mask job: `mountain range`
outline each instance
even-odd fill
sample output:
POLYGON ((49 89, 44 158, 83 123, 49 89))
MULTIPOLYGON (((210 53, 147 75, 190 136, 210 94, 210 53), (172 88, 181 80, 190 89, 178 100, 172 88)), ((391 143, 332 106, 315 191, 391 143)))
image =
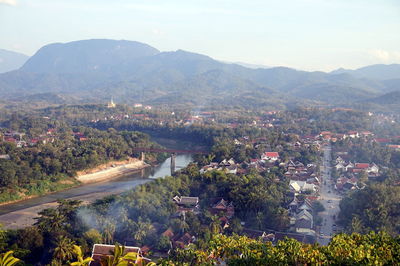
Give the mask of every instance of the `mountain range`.
MULTIPOLYGON (((140 42, 117 40, 96 39, 46 45, 40 49, 17 70, 0 74, 0 97, 9 101, 29 101, 29 99, 45 99, 59 103, 80 102, 106 102, 112 95, 115 101, 122 103, 143 102, 149 104, 185 105, 194 106, 241 106, 247 108, 287 108, 292 106, 309 105, 349 106, 381 97, 385 94, 400 90, 400 65, 374 65, 354 70, 339 69, 330 73, 301 71, 285 67, 251 68, 238 64, 221 62, 207 56, 180 50, 169 52, 161 52, 155 48, 140 42)), ((376 100, 374 104, 384 105, 384 101, 376 100)))

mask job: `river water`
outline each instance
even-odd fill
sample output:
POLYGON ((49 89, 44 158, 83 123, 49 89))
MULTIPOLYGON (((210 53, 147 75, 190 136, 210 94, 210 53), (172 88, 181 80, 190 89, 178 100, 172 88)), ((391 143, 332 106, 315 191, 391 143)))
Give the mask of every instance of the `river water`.
MULTIPOLYGON (((171 161, 169 157, 161 164, 155 167, 150 167, 131 174, 126 175, 122 177, 99 183, 88 184, 51 194, 14 203, 2 206, 0 206, 0 215, 1 215, 48 203, 53 202, 59 199, 65 199, 81 197, 87 199, 94 200, 105 196, 101 193, 106 193, 107 195, 120 193, 133 188, 139 185, 150 181, 153 179, 171 175, 171 161)), ((192 160, 192 155, 176 155, 176 166, 175 170, 178 170, 187 166, 192 160)))

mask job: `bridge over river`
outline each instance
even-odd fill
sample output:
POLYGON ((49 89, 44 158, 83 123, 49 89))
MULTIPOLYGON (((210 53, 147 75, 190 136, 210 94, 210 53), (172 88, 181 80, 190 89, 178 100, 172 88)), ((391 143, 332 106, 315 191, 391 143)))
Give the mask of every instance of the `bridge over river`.
POLYGON ((190 150, 175 149, 157 148, 143 148, 140 147, 132 149, 137 152, 141 152, 141 160, 144 161, 145 159, 145 152, 166 153, 170 153, 171 155, 171 164, 170 162, 171 168, 171 173, 175 172, 176 164, 176 155, 179 154, 208 154, 209 152, 201 150, 194 150, 196 149, 190 150))

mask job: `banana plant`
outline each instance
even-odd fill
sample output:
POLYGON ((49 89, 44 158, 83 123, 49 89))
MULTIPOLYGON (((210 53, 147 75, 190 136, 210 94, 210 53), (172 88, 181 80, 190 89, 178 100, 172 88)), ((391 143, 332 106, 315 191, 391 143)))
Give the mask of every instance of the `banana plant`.
POLYGON ((115 244, 113 255, 109 255, 105 256, 101 259, 101 265, 104 266, 123 266, 134 265, 139 255, 135 252, 128 252, 127 254, 123 255, 126 247, 115 244))
POLYGON ((77 261, 70 264, 72 266, 85 266, 89 265, 90 262, 94 260, 93 259, 89 257, 88 257, 84 259, 83 257, 83 253, 80 246, 74 245, 74 252, 77 257, 77 261))
POLYGON ((14 251, 9 251, 5 253, 0 255, 0 266, 12 266, 21 261, 20 260, 20 259, 13 257, 13 255, 12 255, 14 251))

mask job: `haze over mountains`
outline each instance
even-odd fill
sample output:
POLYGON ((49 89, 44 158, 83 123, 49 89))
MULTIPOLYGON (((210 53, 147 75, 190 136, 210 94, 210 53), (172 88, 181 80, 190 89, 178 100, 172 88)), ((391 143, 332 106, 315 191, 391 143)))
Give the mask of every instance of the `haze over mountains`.
POLYGON ((11 51, 0 49, 0 73, 2 73, 18 69, 27 61, 29 57, 23 54, 11 51))
MULTIPOLYGON (((217 105, 266 106, 273 108, 282 108, 304 104, 345 106, 381 97, 386 93, 400 90, 400 65, 374 65, 355 70, 340 69, 330 73, 301 71, 285 67, 263 68, 254 69, 235 64, 223 63, 207 56, 180 50, 172 52, 162 52, 146 44, 130 41, 102 40, 97 39, 72 42, 63 44, 59 43, 44 46, 18 70, 6 73, 0 75, 0 96, 9 100, 22 101, 41 97, 51 102, 53 98, 56 103, 81 102, 105 102, 113 95, 116 102, 143 102, 151 104, 187 104, 199 106, 217 105)), ((384 104, 383 100, 378 100, 375 104, 384 104)))

